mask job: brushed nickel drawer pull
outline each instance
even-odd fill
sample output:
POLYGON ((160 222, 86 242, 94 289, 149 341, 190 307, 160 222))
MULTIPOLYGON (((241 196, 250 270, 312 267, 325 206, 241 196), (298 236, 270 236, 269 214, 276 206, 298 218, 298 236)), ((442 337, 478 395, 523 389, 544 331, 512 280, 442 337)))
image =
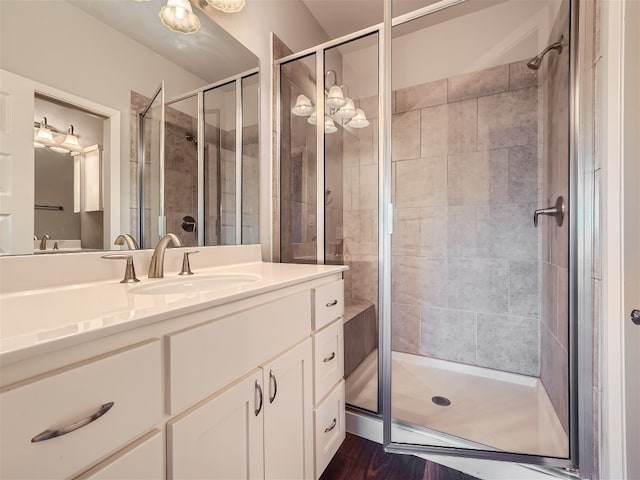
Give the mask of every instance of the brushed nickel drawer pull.
POLYGON ((325 428, 324 432, 327 433, 331 431, 336 427, 337 423, 337 419, 335 418, 334 418, 331 425, 329 427, 325 428))
POLYGON ((89 416, 79 420, 69 425, 53 430, 49 429, 42 432, 31 439, 33 443, 39 442, 65 435, 81 428, 93 422, 108 412, 113 406, 115 402, 109 402, 102 405, 96 412, 89 416))
POLYGON ((258 407, 254 409, 255 416, 259 415, 262 409, 263 405, 263 394, 262 389, 260 385, 256 379, 255 384, 255 389, 259 394, 259 402, 258 407))
POLYGON ((326 307, 332 307, 336 305, 337 305, 338 301, 339 300, 335 299, 331 302, 326 303, 326 307))
POLYGON ((331 352, 333 353, 328 357, 324 358, 323 361, 325 363, 329 362, 335 358, 336 356, 335 352, 331 352))
POLYGON ((269 402, 271 405, 275 399, 277 394, 278 388, 277 380, 271 369, 269 373, 270 381, 270 392, 269 402), (273 390, 271 389, 271 388, 272 383, 274 387, 273 390), (274 394, 270 394, 272 390, 274 394))

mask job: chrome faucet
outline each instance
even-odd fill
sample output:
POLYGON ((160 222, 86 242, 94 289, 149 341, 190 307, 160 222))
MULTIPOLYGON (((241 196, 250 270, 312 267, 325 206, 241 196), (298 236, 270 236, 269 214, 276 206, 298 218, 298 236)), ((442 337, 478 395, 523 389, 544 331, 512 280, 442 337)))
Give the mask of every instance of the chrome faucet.
POLYGON ((40 250, 46 250, 47 246, 47 240, 51 238, 50 237, 48 234, 46 234, 42 236, 40 244, 40 250))
POLYGON ((135 239, 129 234, 125 233, 126 234, 121 234, 117 236, 114 242, 114 245, 127 245, 128 250, 135 250, 140 249, 135 239))
POLYGON ((176 235, 172 233, 168 233, 160 239, 154 250, 151 260, 148 277, 151 278, 163 278, 164 260, 165 252, 170 243, 177 247, 182 246, 182 243, 176 235))

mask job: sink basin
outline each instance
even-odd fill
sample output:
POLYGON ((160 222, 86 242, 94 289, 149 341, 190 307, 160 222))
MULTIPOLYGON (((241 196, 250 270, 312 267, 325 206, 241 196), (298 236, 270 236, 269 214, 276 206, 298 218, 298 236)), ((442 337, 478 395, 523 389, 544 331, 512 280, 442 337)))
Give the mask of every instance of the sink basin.
POLYGON ((258 281, 262 278, 258 275, 250 274, 213 274, 200 276, 196 275, 175 280, 167 280, 147 285, 140 285, 132 288, 128 291, 135 294, 150 295, 185 294, 208 292, 233 287, 239 286, 258 281))

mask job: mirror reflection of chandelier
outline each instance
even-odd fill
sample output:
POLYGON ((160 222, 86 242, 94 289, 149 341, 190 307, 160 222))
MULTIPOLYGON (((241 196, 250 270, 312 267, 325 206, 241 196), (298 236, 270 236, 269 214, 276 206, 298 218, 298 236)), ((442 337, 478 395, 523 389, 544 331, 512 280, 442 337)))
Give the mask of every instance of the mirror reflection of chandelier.
MULTIPOLYGON (((325 110, 330 113, 325 114, 324 125, 324 129, 325 133, 335 133, 337 129, 335 120, 338 120, 338 125, 345 126, 358 129, 367 127, 370 124, 364 111, 360 108, 356 108, 353 98, 345 97, 343 90, 345 86, 337 84, 337 76, 335 70, 328 70, 325 75, 325 85, 330 84, 327 80, 330 75, 333 75, 333 82, 327 91, 325 88, 325 110)), ((317 125, 317 120, 316 109, 309 98, 302 94, 297 96, 296 105, 292 108, 292 113, 297 116, 304 117, 308 117, 307 122, 312 125, 317 125)))

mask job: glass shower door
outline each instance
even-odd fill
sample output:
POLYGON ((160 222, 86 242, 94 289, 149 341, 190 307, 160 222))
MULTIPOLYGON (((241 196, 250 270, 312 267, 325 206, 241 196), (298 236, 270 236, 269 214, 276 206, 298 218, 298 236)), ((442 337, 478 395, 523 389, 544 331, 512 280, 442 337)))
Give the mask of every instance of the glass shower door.
POLYGON ((446 453, 563 466, 572 466, 570 390, 569 265, 569 128, 570 18, 569 2, 465 2, 393 25, 392 32, 392 177, 393 233, 391 247, 391 317, 390 388, 391 410, 386 413, 395 426, 390 436, 393 444, 414 444, 415 450, 444 445, 446 453), (564 217, 547 209, 534 225, 534 212, 563 204, 564 217), (423 441, 409 440, 408 433, 423 435, 423 441))
POLYGON ((138 239, 141 248, 153 248, 165 231, 164 202, 164 139, 165 89, 163 81, 158 89, 154 92, 148 105, 138 116, 138 190, 140 194, 138 210, 138 239))

